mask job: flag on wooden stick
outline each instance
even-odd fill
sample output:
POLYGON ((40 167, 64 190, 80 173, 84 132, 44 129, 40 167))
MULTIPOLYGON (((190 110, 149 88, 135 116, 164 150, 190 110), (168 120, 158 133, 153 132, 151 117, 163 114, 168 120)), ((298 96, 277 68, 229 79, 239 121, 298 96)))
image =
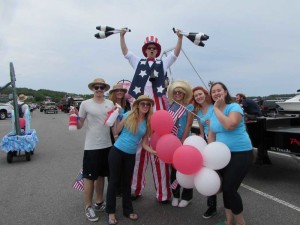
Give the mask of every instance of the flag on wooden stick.
POLYGON ((176 102, 173 102, 169 108, 168 111, 170 114, 174 122, 174 125, 171 132, 175 135, 177 135, 178 129, 178 125, 177 121, 184 113, 186 109, 185 107, 181 105, 176 102))
POLYGON ((82 168, 79 172, 79 173, 76 178, 73 185, 73 188, 80 191, 84 191, 84 185, 83 174, 83 170, 82 168))

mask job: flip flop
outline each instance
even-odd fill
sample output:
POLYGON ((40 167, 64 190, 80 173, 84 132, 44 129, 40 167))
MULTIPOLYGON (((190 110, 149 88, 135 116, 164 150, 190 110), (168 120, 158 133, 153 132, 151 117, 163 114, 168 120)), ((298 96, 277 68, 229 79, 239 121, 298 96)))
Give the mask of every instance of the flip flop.
POLYGON ((108 224, 110 225, 114 225, 118 223, 117 219, 108 219, 108 224))
POLYGON ((125 216, 131 220, 135 221, 138 220, 139 217, 138 216, 136 213, 132 213, 130 214, 127 216, 125 216))

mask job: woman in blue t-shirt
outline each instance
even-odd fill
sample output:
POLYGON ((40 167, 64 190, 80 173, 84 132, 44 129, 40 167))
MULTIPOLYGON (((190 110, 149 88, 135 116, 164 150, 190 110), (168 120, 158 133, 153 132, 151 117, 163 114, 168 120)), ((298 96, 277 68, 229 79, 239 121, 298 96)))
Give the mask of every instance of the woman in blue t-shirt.
MULTIPOLYGON (((197 116, 197 120, 199 125, 200 135, 203 139, 204 138, 206 142, 208 139, 208 135, 210 119, 213 113, 213 106, 211 102, 211 96, 210 96, 208 91, 202 87, 200 86, 196 86, 198 87, 193 88, 193 94, 192 103, 194 107, 194 112, 197 116)), ((207 196, 207 204, 208 208, 204 214, 201 216, 205 219, 208 219, 216 215, 217 203, 217 195, 207 196)))
POLYGON ((150 122, 150 118, 152 114, 152 108, 154 104, 153 100, 146 96, 142 95, 133 103, 132 111, 125 113, 122 120, 116 128, 117 134, 122 130, 121 134, 117 139, 110 151, 108 160, 109 164, 109 171, 110 173, 107 191, 107 198, 106 211, 109 215, 109 224, 116 224, 117 222, 115 214, 116 208, 116 191, 120 179, 122 176, 122 197, 123 215, 132 220, 138 220, 138 215, 134 213, 131 198, 131 179, 133 172, 135 161, 135 154, 139 143, 142 139, 142 145, 144 149, 151 153, 156 154, 156 152, 147 144, 151 133, 150 122))
MULTIPOLYGON (((170 106, 169 111, 171 111, 175 114, 177 114, 177 116, 173 130, 174 135, 176 133, 175 130, 177 130, 177 137, 181 140, 182 144, 186 138, 191 135, 191 129, 194 115, 190 112, 194 109, 192 104, 189 103, 192 97, 192 88, 187 82, 183 81, 176 81, 170 85, 168 89, 168 98, 173 102, 170 106), (184 107, 183 110, 179 109, 179 106, 184 107)), ((185 207, 191 202, 193 195, 193 189, 182 188, 183 189, 181 194, 181 188, 179 184, 177 184, 176 187, 173 185, 172 192, 173 193, 172 206, 177 207, 185 207)), ((175 184, 174 182, 176 179, 176 169, 172 166, 171 177, 171 184, 175 184)))
POLYGON ((212 100, 214 112, 210 120, 209 143, 213 141, 221 142, 227 145, 231 152, 231 158, 229 164, 220 171, 222 178, 222 183, 223 199, 225 210, 226 220, 225 225, 231 225, 235 224, 240 225, 244 225, 245 221, 243 215, 243 206, 241 197, 238 192, 238 189, 248 171, 253 159, 253 149, 244 121, 244 114, 242 108, 236 103, 231 103, 233 102, 228 90, 224 84, 220 82, 215 82, 210 89, 210 93, 212 100))

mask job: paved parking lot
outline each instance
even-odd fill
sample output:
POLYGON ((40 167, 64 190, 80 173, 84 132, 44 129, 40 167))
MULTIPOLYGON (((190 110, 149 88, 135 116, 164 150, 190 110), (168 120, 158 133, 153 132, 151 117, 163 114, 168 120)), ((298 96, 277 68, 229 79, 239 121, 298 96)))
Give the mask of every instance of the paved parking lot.
MULTIPOLYGON (((38 136, 40 140, 30 162, 25 161, 24 157, 15 157, 12 164, 6 163, 6 154, 1 150, 0 155, 0 172, 1 178, 0 193, 0 224, 6 225, 61 224, 92 224, 85 219, 84 212, 84 202, 83 193, 73 189, 72 184, 81 166, 83 150, 84 130, 73 132, 68 132, 68 115, 63 113, 53 114, 45 114, 35 111, 32 118, 32 128, 36 129, 38 136)), ((253 165, 240 190, 244 203, 244 213, 248 225, 270 225, 279 224, 300 225, 300 161, 286 156, 270 153, 273 166, 257 166, 253 165)), ((133 222, 123 217, 119 198, 117 213, 119 224, 167 225, 204 224, 202 225, 216 224, 224 219, 222 195, 218 195, 218 215, 206 221, 201 217, 206 208, 206 197, 202 196, 194 189, 194 197, 192 203, 186 208, 175 208, 170 205, 162 205, 156 202, 151 172, 149 166, 147 177, 148 178, 146 188, 142 197, 134 203, 135 210, 140 216, 139 221, 133 222)), ((0 139, 11 130, 11 123, 9 119, 0 121, 0 139)), ((100 213, 100 221, 95 224, 107 224, 107 217, 106 213, 100 213)))

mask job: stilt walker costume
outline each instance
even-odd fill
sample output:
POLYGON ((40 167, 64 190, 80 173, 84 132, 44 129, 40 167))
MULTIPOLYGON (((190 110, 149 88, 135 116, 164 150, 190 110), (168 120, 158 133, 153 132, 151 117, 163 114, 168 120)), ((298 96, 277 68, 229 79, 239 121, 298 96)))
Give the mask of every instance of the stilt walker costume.
MULTIPOLYGON (((126 31, 120 32, 120 39, 121 49, 123 54, 135 71, 131 86, 128 93, 135 98, 137 98, 141 95, 145 95, 153 99, 155 103, 154 107, 154 111, 168 108, 167 107, 167 102, 165 102, 165 95, 166 91, 165 82, 166 78, 165 75, 167 70, 176 60, 180 52, 182 41, 182 35, 177 31, 178 39, 177 44, 173 52, 161 60, 155 59, 161 54, 161 47, 156 36, 151 36, 147 37, 142 48, 143 55, 148 58, 141 59, 128 50, 125 41, 125 35, 126 31)), ((140 196, 145 186, 145 174, 149 160, 151 165, 156 192, 156 197, 159 202, 165 202, 170 199, 171 195, 170 184, 170 165, 166 164, 153 155, 145 151, 140 145, 137 151, 131 189, 134 196, 140 196)))

